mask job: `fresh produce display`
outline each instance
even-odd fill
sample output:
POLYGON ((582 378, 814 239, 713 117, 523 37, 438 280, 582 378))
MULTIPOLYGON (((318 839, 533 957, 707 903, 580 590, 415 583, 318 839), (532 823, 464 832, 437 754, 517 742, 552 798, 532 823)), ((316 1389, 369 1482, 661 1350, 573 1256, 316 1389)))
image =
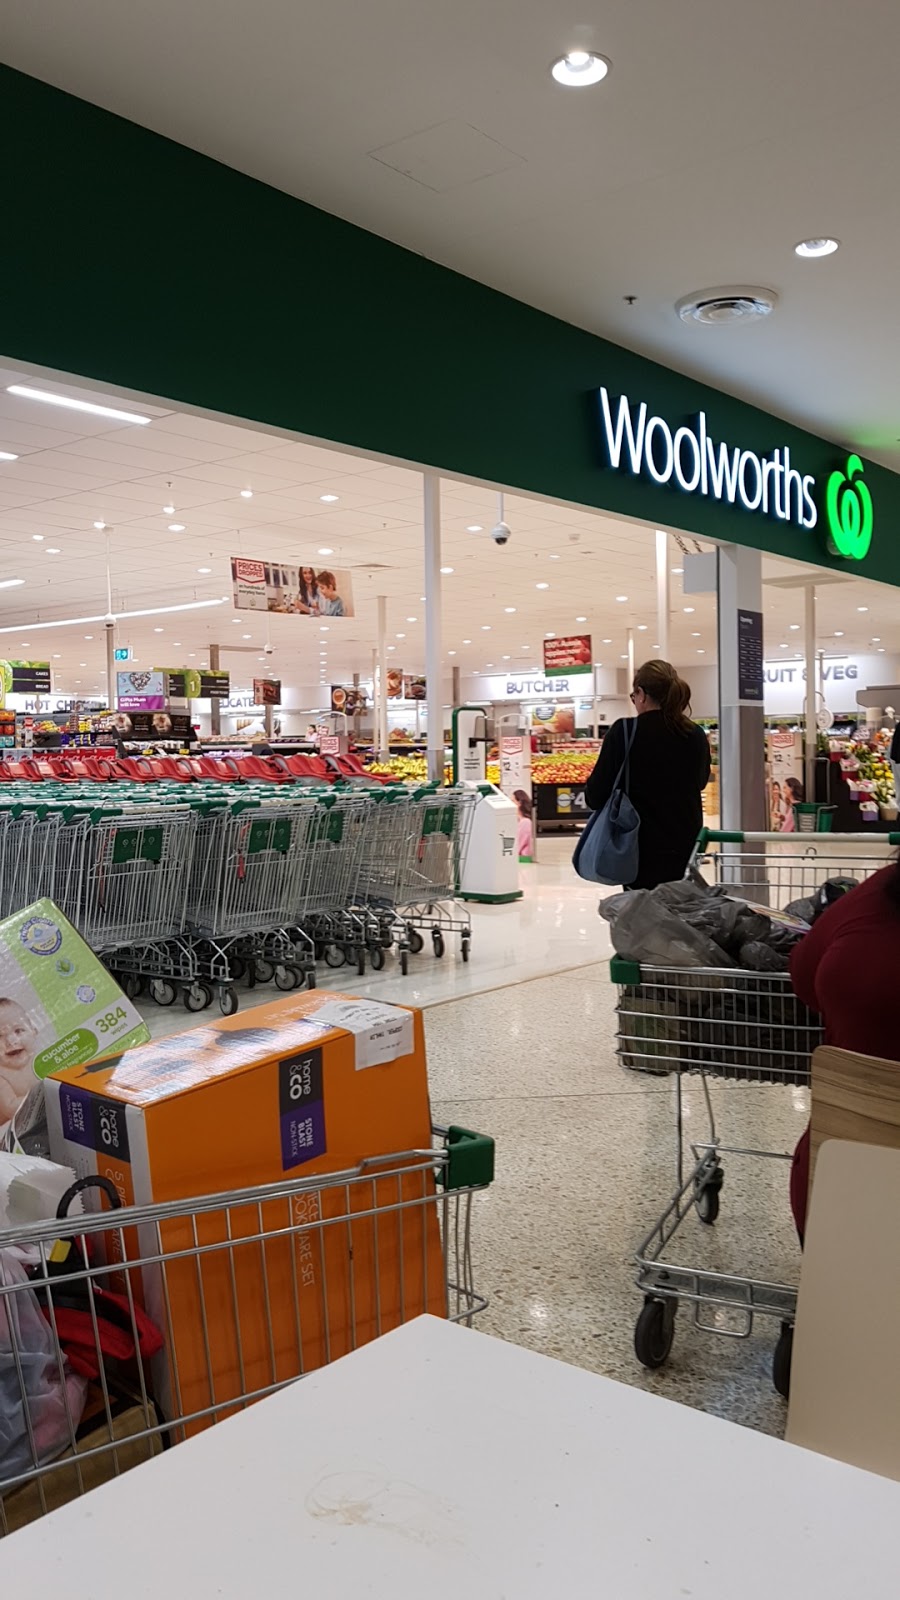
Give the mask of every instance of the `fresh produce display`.
POLYGON ((375 775, 390 777, 402 782, 419 783, 427 781, 427 760, 425 755, 396 755, 385 761, 367 763, 367 770, 375 775))
POLYGON ((592 771, 597 759, 597 749, 584 752, 563 752, 547 755, 535 755, 532 759, 532 781, 536 784, 584 784, 592 771))

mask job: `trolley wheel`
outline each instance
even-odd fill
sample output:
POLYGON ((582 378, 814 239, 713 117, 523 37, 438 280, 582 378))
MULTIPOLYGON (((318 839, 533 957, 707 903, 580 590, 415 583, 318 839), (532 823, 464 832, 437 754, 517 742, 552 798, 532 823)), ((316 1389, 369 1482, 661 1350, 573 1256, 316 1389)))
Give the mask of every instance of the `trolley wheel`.
POLYGON ((229 970, 233 981, 240 981, 247 973, 247 964, 243 958, 238 956, 229 958, 229 970))
POLYGON ((783 1321, 773 1357, 772 1374, 774 1387, 779 1395, 786 1400, 789 1399, 794 1329, 792 1324, 783 1321))
POLYGON ((144 978, 136 974, 129 974, 122 980, 122 986, 127 997, 131 1000, 135 1000, 144 992, 145 984, 144 978))
POLYGON ((358 976, 364 976, 366 969, 366 952, 364 948, 359 948, 356 953, 356 963, 358 976))
POLYGON ((314 990, 317 986, 317 981, 315 972, 313 969, 309 969, 306 974, 306 988, 309 990, 314 990))
POLYGON ((266 958, 258 958, 253 967, 255 981, 263 984, 268 983, 275 977, 277 987, 284 987, 278 983, 275 964, 266 958))
POLYGON ((414 927, 408 925, 407 932, 407 940, 409 952, 415 955, 420 953, 424 946, 424 940, 420 932, 414 927))
POLYGON ((227 1016, 234 1015, 239 1009, 239 997, 234 987, 222 985, 219 990, 219 1005, 222 1015, 227 1016))
POLYGON ((634 1348, 638 1360, 645 1368, 654 1369, 662 1367, 668 1360, 674 1340, 675 1320, 677 1301, 673 1298, 658 1298, 647 1296, 635 1327, 634 1348))
POLYGON ((369 959, 373 971, 380 971, 384 968, 385 962, 385 952, 383 946, 377 945, 370 948, 369 953, 369 959))
POLYGON ((177 993, 175 985, 166 979, 157 978, 150 981, 150 996, 158 1005, 166 1007, 174 1003, 177 993))
POLYGON ((393 943, 393 928, 387 927, 381 932, 380 939, 380 944, 385 951, 389 951, 392 947, 393 943))
POLYGON ((282 965, 273 969, 275 986, 281 991, 290 991, 298 987, 299 979, 297 972, 293 967, 282 965))
POLYGON ((201 982, 195 982, 183 991, 183 999, 186 1010, 191 1013, 199 1012, 205 1009, 212 1003, 213 991, 209 985, 201 982))
POLYGON ((332 943, 325 947, 324 957, 326 965, 331 968, 338 968, 345 964, 346 957, 340 946, 332 943))
POLYGON ((434 929, 432 933, 433 951, 435 957, 439 958, 443 957, 445 950, 445 944, 443 935, 439 929, 434 929))
POLYGON ((718 1218, 720 1207, 719 1195, 724 1181, 724 1173, 720 1167, 716 1167, 706 1180, 695 1188, 694 1203, 699 1220, 708 1226, 712 1226, 718 1218))
POLYGON ((470 941, 468 937, 463 937, 461 941, 461 956, 464 963, 469 962, 470 946, 470 941))
POLYGON ((402 975, 406 976, 408 974, 409 956, 409 952, 405 949, 400 950, 400 963, 402 975))

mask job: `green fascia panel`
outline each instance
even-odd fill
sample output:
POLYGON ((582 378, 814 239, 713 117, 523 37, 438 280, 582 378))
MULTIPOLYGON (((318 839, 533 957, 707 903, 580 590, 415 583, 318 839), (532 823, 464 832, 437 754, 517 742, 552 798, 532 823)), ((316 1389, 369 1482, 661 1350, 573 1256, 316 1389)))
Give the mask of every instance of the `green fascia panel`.
POLYGON ((863 561, 849 561, 829 550, 825 501, 829 476, 848 467, 847 450, 445 268, 123 119, 6 67, 0 67, 0 139, 4 151, 3 250, 0 254, 0 355, 193 406, 435 468, 718 540, 727 540, 888 583, 900 584, 900 476, 864 460, 861 465, 874 510, 874 537, 863 561), (816 478, 817 528, 805 529, 605 467, 595 398, 600 387, 658 412, 673 429, 704 410, 712 439, 764 455, 789 446, 792 466, 816 478), (178 247, 167 260, 146 246, 154 217, 178 247), (500 375, 489 384, 472 384, 474 370, 500 375))

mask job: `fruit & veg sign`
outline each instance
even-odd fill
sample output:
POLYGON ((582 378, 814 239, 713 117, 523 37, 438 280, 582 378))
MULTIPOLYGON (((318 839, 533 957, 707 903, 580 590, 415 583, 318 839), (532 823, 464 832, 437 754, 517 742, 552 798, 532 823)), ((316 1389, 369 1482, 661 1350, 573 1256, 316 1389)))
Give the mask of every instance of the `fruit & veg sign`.
POLYGON ((543 648, 544 656, 544 673, 547 678, 555 678, 580 674, 589 674, 592 669, 591 635, 567 636, 544 640, 543 648))

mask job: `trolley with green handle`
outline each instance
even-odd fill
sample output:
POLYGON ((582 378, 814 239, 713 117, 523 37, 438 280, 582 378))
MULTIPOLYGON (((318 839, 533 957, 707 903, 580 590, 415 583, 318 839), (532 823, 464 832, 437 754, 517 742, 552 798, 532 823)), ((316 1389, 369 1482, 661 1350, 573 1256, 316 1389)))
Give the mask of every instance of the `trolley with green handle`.
MULTIPOLYGON (((745 1272, 685 1262, 682 1229, 714 1227, 727 1200, 726 1158, 790 1162, 792 1152, 723 1142, 709 1085, 762 1084, 808 1089, 811 1054, 822 1040, 821 1021, 794 997, 789 974, 736 968, 668 967, 613 958, 610 977, 617 986, 617 1054, 626 1068, 675 1075, 675 1189, 636 1251, 637 1285, 645 1297, 633 1338, 637 1357, 647 1368, 662 1368, 672 1351, 679 1303, 691 1305, 696 1326, 708 1332, 748 1339, 758 1317, 773 1319, 781 1326, 773 1363, 773 1379, 780 1394, 787 1396, 797 1285, 745 1272), (683 1076, 699 1076, 708 1130, 706 1138, 687 1134, 683 1076), (682 1249, 672 1254, 677 1235, 682 1249)), ((778 911, 835 877, 863 880, 888 864, 900 835, 729 832, 703 829, 686 874, 747 901, 778 911)), ((788 1215, 788 1182, 784 1183, 784 1208, 788 1215)))

